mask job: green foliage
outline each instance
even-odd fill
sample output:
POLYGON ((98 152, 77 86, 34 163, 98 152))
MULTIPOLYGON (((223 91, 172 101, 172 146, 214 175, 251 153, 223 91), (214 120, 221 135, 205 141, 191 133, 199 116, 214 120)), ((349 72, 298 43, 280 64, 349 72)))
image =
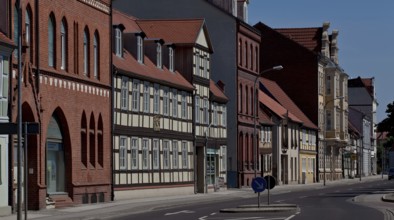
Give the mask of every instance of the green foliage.
POLYGON ((387 118, 386 118, 378 124, 377 128, 378 132, 388 132, 388 136, 394 137, 394 100, 393 102, 388 104, 387 107, 386 111, 387 115, 387 118))

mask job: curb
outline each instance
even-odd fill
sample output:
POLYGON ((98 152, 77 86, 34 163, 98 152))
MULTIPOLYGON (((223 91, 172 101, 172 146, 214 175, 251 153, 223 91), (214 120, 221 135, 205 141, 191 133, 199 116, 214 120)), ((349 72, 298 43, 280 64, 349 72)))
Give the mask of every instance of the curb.
POLYGON ((291 211, 295 211, 299 208, 297 205, 293 204, 275 204, 271 205, 260 205, 260 207, 257 207, 257 205, 245 205, 239 206, 236 208, 231 208, 221 209, 220 212, 223 213, 237 213, 256 212, 276 212, 291 211))
POLYGON ((389 202, 394 203, 394 194, 385 194, 387 195, 383 195, 381 199, 381 200, 385 202, 389 202), (392 198, 387 198, 390 197, 392 198))

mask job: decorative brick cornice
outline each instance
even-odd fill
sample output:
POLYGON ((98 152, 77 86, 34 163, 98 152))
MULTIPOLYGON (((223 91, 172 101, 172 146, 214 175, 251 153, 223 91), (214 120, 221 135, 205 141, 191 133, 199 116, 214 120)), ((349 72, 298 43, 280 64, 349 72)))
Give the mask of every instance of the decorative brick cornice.
POLYGON ((110 14, 110 8, 109 6, 105 4, 100 1, 96 0, 79 0, 79 1, 91 6, 105 13, 110 14))

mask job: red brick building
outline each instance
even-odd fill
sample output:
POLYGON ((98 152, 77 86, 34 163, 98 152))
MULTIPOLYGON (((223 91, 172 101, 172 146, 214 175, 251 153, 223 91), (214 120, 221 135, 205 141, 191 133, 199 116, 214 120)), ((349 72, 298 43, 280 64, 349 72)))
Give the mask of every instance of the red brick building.
MULTIPOLYGON (((47 199, 54 202, 56 206, 77 203, 91 203, 109 201, 111 196, 111 59, 110 33, 111 29, 111 1, 107 0, 97 1, 77 0, 73 1, 63 0, 54 1, 44 0, 24 0, 21 7, 22 19, 22 66, 21 73, 23 78, 22 93, 22 122, 38 122, 40 126, 40 134, 28 136, 28 201, 29 209, 38 209, 45 208, 47 199)), ((11 110, 10 121, 17 122, 17 82, 18 74, 17 65, 18 57, 15 53, 12 58, 13 66, 10 89, 10 106, 11 110)), ((18 34, 17 13, 16 1, 14 0, 8 9, 11 19, 11 27, 12 39, 16 42, 18 34)), ((16 172, 12 171, 14 181, 16 172)), ((13 142, 17 143, 16 135, 13 142)), ((17 170, 15 166, 9 168, 17 170)), ((16 203, 15 199, 10 203, 16 203)))

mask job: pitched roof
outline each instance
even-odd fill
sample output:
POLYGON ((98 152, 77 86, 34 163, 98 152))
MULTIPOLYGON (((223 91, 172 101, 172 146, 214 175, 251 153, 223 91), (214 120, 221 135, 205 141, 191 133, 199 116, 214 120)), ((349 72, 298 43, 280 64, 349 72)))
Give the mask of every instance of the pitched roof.
POLYGON ((348 121, 348 129, 354 133, 357 137, 360 137, 360 131, 350 122, 352 121, 348 121))
POLYGON ((274 30, 305 47, 308 49, 317 53, 321 51, 321 47, 322 29, 321 27, 312 27, 308 28, 274 28, 274 30))
POLYGON ((273 112, 279 117, 282 119, 288 118, 294 122, 299 123, 303 123, 302 121, 280 104, 263 92, 261 91, 259 91, 259 101, 273 112))
POLYGON ((202 29, 204 24, 204 19, 167 19, 165 20, 137 20, 136 22, 143 31, 147 36, 149 38, 159 38, 169 43, 180 44, 196 44, 198 36, 202 29))
POLYGON ((216 84, 213 80, 210 80, 210 91, 212 92, 214 101, 223 102, 221 103, 226 103, 228 102, 228 98, 227 97, 223 92, 216 84))
MULTIPOLYGON (((144 56, 144 63, 142 64, 138 62, 134 56, 128 51, 124 49, 123 52, 123 57, 119 57, 113 53, 113 65, 122 72, 129 74, 138 76, 138 78, 151 81, 160 83, 165 85, 190 91, 194 89, 193 85, 188 82, 178 71, 170 72, 164 65, 162 69, 156 67, 156 65, 146 56, 144 56)), ((114 10, 113 17, 114 24, 122 24, 125 28, 124 32, 134 32, 139 31, 139 27, 135 22, 136 18, 131 17, 114 10)))
POLYGON ((302 121, 304 126, 313 129, 318 129, 318 128, 302 111, 281 88, 277 83, 271 80, 264 78, 260 78, 260 81, 263 85, 278 103, 280 103, 283 107, 287 109, 299 119, 302 121))
POLYGON ((5 33, 0 32, 0 43, 4 43, 9 45, 11 46, 15 46, 15 43, 4 34, 5 33))
POLYGON ((358 78, 350 79, 348 81, 348 87, 351 88, 360 87, 364 87, 367 91, 371 97, 374 97, 374 77, 370 78, 366 78, 356 77, 358 78))

